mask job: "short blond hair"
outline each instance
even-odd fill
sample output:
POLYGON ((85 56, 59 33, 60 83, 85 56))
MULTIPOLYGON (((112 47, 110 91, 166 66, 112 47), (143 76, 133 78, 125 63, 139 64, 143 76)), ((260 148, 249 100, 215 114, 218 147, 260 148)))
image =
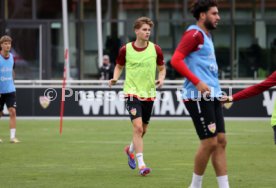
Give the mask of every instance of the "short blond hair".
POLYGON ((140 29, 141 28, 143 24, 147 24, 152 28, 154 25, 153 21, 149 18, 147 17, 141 17, 137 19, 134 23, 134 24, 133 28, 136 29, 140 29))
POLYGON ((0 44, 4 43, 5 42, 12 42, 12 38, 10 36, 6 35, 5 35, 1 37, 0 40, 0 44))

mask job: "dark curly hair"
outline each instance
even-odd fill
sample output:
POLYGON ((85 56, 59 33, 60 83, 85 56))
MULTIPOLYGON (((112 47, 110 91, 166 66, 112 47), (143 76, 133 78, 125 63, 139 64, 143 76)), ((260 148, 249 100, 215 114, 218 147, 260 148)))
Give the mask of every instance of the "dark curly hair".
POLYGON ((218 4, 217 0, 194 0, 194 4, 193 2, 191 9, 191 12, 196 19, 197 20, 199 20, 200 14, 200 13, 205 12, 206 12, 212 7, 217 7, 218 5, 218 4))

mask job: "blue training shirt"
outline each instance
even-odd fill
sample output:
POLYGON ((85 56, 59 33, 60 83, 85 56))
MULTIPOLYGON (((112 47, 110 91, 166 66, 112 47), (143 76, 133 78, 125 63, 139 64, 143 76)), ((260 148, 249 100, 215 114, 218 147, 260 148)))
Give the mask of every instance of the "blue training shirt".
MULTIPOLYGON (((200 49, 189 54, 185 59, 185 61, 189 69, 202 81, 208 85, 211 90, 210 98, 211 97, 212 98, 221 96, 221 89, 219 84, 218 75, 218 68, 216 60, 214 47, 211 36, 207 36, 206 34, 199 26, 195 25, 191 25, 186 31, 190 30, 195 29, 199 31, 203 34, 204 40, 204 42, 200 49)), ((193 83, 186 79, 184 83, 183 88, 182 95, 183 99, 192 99, 201 98, 199 91, 198 91, 193 83)))
POLYGON ((6 60, 1 54, 0 57, 0 94, 10 93, 15 92, 15 88, 13 79, 13 75, 14 59, 12 54, 10 52, 8 60, 7 58, 6 60))

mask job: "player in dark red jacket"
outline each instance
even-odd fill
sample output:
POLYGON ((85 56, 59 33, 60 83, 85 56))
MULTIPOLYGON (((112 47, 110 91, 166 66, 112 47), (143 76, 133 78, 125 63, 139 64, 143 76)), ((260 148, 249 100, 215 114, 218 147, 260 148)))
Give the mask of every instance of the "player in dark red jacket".
MULTIPOLYGON (((248 98, 257 95, 270 88, 274 86, 276 86, 276 71, 274 71, 269 77, 262 82, 258 84, 251 86, 240 91, 236 93, 232 96, 227 97, 226 101, 232 102, 248 98)), ((274 108, 271 119, 271 124, 274 131, 274 141, 276 145, 276 102, 275 100, 274 108)))

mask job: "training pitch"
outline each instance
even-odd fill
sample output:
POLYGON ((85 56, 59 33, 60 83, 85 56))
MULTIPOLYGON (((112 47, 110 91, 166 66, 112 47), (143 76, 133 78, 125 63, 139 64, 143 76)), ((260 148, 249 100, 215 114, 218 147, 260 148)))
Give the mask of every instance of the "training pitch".
MULTIPOLYGON (((125 145, 129 144, 132 134, 132 128, 129 120, 65 120, 63 126, 63 134, 59 136, 59 120, 22 120, 18 119, 17 124, 17 136, 22 142, 18 144, 9 144, 9 125, 7 120, 0 120, 0 136, 4 141, 0 146, 0 188, 107 188, 188 188, 193 170, 193 158, 199 142, 190 120, 152 120, 147 134, 144 139, 144 158, 147 165, 152 169, 152 173, 145 177, 138 176, 138 170, 132 170, 128 167, 127 158, 123 150, 125 145)), ((273 133, 269 121, 240 121, 226 120, 226 126, 228 142, 227 152, 228 166, 228 172, 231 188, 275 188, 276 156, 276 146, 273 141, 273 133)), ((209 162, 203 181, 203 188, 217 188, 217 183, 213 169, 209 162)))

